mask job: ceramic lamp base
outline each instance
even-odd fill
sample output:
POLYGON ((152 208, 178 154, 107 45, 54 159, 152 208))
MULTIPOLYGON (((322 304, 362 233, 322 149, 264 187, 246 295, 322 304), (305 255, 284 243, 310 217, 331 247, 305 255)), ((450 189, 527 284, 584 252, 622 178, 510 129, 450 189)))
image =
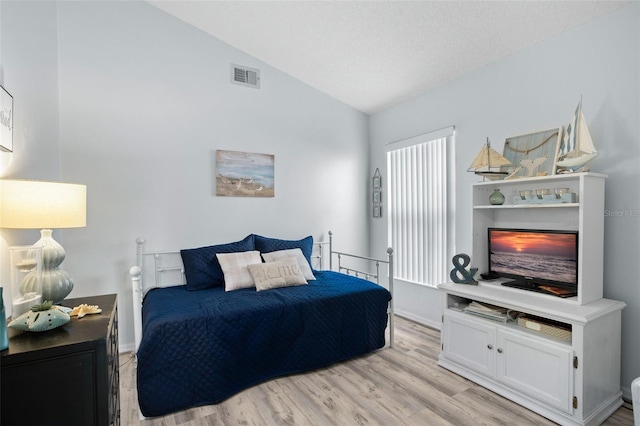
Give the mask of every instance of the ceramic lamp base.
POLYGON ((51 301, 55 304, 61 301, 72 291, 74 284, 72 280, 67 272, 58 267, 65 260, 65 252, 62 246, 52 238, 52 230, 44 228, 41 232, 41 239, 34 245, 42 246, 42 257, 43 261, 42 276, 42 301, 51 301))
POLYGON ((45 301, 50 300, 55 304, 61 302, 72 290, 74 286, 74 283, 67 272, 58 268, 50 270, 44 269, 42 275, 42 300, 45 301))

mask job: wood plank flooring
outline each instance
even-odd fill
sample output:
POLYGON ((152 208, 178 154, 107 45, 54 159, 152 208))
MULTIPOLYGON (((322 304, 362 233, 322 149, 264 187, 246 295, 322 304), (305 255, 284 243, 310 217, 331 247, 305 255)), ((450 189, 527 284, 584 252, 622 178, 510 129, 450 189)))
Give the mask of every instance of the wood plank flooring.
MULTIPOLYGON (((121 425, 184 425, 193 426, 216 425, 451 425, 554 425, 550 421, 436 365, 440 346, 440 335, 438 331, 396 316, 396 347, 383 349, 359 358, 305 374, 294 375, 270 381, 244 391, 219 404, 194 408, 170 415, 139 421, 135 375, 135 363, 131 353, 120 354, 121 425)), ((608 426, 633 425, 633 413, 627 403, 603 423, 608 426)))

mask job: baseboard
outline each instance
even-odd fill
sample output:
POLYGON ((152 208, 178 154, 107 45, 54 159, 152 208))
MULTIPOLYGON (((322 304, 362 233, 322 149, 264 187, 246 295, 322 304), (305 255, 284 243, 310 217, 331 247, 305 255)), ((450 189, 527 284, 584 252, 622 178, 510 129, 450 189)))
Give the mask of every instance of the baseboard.
POLYGON ((134 347, 135 349, 134 343, 128 343, 124 344, 120 344, 119 347, 119 353, 123 353, 130 352, 134 351, 134 347))
POLYGON ((395 309, 395 314, 402 317, 415 322, 437 330, 441 330, 441 322, 431 320, 427 318, 416 315, 406 311, 395 309))

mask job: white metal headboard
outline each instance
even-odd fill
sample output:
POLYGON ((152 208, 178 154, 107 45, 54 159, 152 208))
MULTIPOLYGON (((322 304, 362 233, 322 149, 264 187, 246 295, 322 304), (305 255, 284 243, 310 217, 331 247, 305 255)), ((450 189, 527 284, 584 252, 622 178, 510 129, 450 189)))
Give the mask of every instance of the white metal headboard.
MULTIPOLYGON (((186 284, 186 278, 181 256, 180 250, 152 251, 145 251, 145 240, 139 237, 136 241, 136 265, 130 269, 130 274, 136 278, 137 287, 140 291, 143 298, 149 290, 156 288, 168 287, 182 285, 186 284)), ((312 268, 320 270, 324 269, 324 246, 330 243, 326 242, 313 242, 313 251, 311 256, 312 268)))

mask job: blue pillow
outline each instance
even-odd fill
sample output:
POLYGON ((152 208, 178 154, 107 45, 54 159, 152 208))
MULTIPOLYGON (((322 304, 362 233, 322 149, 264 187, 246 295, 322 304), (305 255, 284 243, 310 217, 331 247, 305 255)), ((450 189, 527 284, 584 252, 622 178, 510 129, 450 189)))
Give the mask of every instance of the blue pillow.
POLYGON ((311 256, 313 248, 313 237, 309 236, 300 240, 284 240, 264 237, 259 235, 254 235, 255 249, 263 253, 269 253, 275 251, 300 248, 303 254, 311 266, 311 256))
POLYGON ((200 290, 224 285, 224 275, 215 253, 229 253, 249 251, 255 250, 254 243, 254 235, 249 235, 241 241, 192 249, 185 249, 180 251, 184 267, 187 284, 187 290, 200 290))

